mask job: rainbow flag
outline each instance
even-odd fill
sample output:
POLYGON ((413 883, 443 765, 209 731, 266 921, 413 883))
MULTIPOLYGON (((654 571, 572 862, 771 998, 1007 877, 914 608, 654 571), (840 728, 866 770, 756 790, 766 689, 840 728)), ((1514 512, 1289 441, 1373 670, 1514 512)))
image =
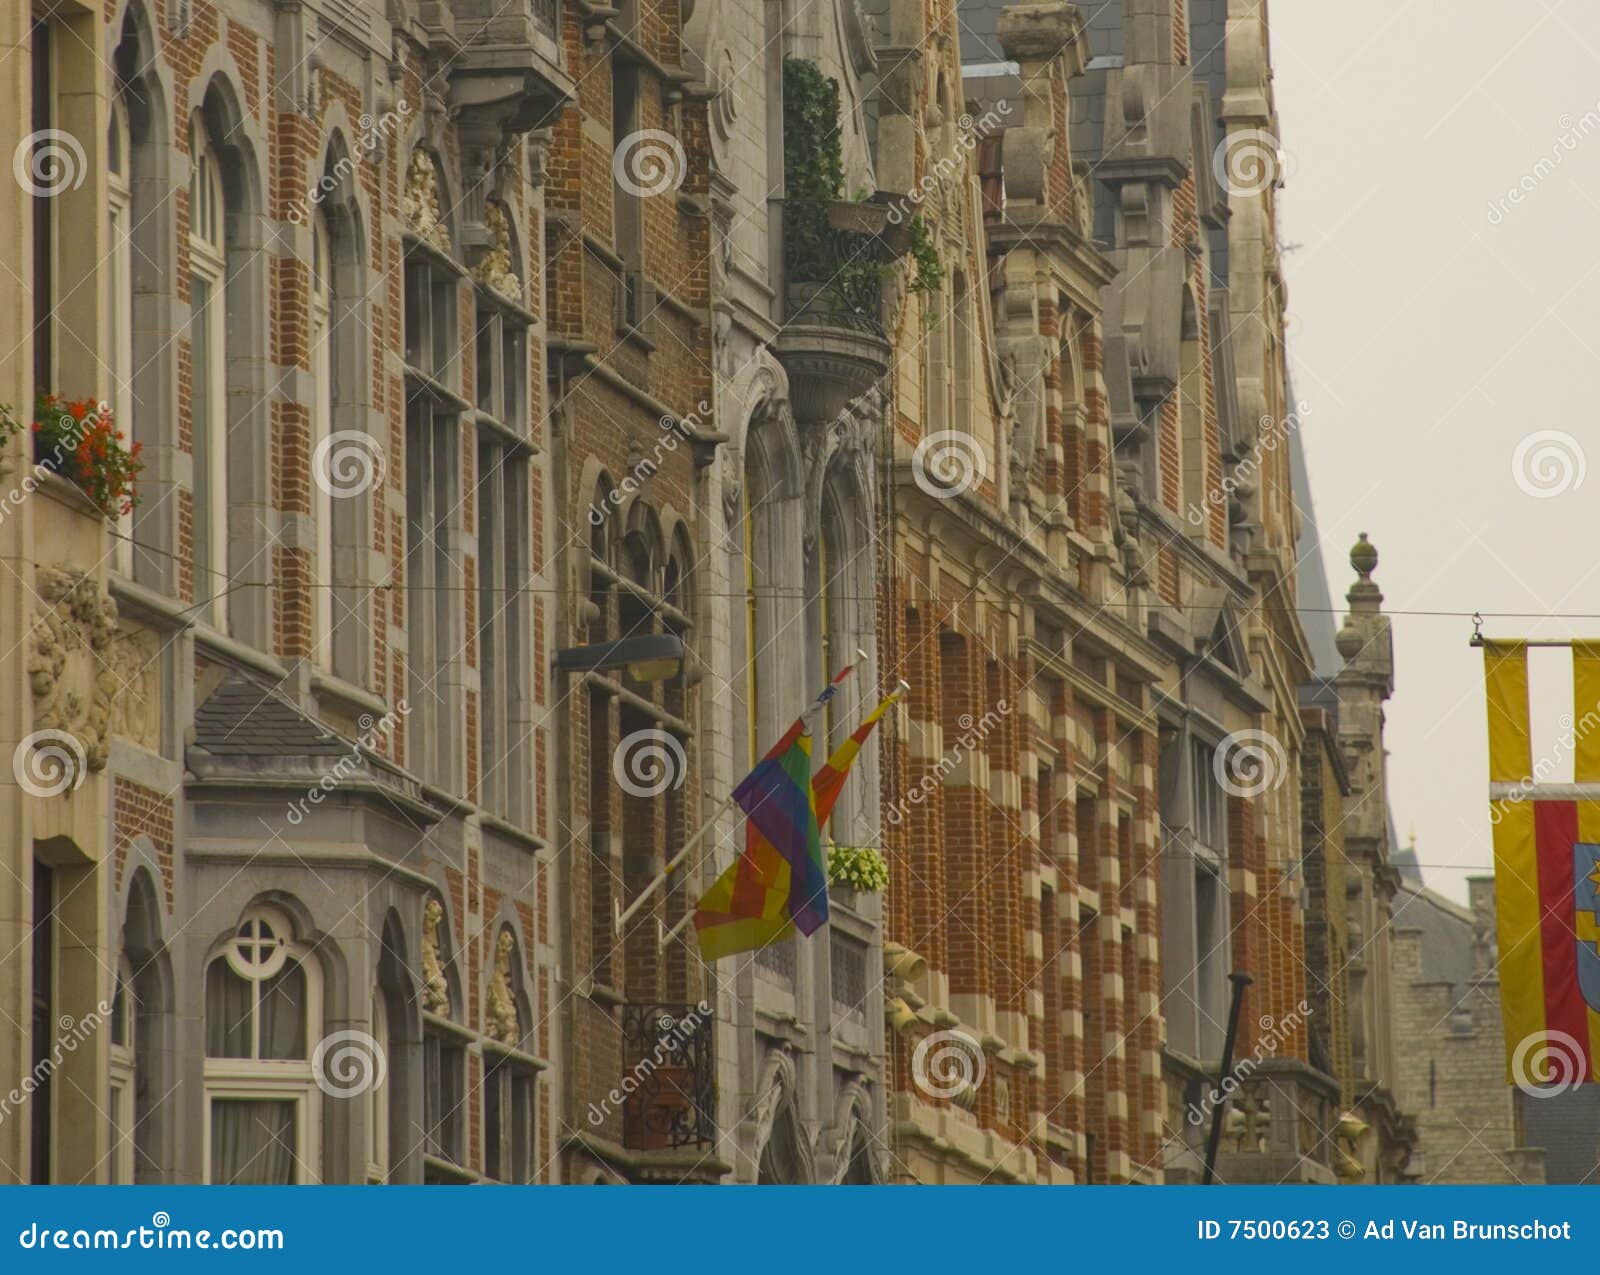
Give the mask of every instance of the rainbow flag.
POLYGON ((1495 861, 1499 965, 1508 1081, 1530 1088, 1565 1087, 1600 1080, 1600 642, 1574 642, 1573 784, 1544 782, 1555 759, 1532 759, 1526 642, 1485 641, 1491 816, 1495 861))
MULTIPOLYGON (((775 788, 793 811, 799 807, 787 789, 795 772, 771 769, 761 778, 762 767, 800 751, 809 770, 810 744, 807 717, 801 717, 734 793, 747 814, 744 852, 713 884, 699 902, 694 918, 703 958, 710 960, 762 947, 798 930, 809 935, 827 918, 826 876, 821 854, 820 830, 827 822, 847 774, 866 739, 896 697, 883 700, 848 739, 841 744, 809 782, 807 808, 811 818, 804 846, 804 867, 796 874, 793 857, 780 850, 764 829, 784 822, 767 809, 761 795, 775 788), (740 799, 741 789, 754 803, 754 810, 740 799)), ((827 702, 848 668, 819 697, 813 709, 827 702)), ((799 845, 799 838, 791 838, 791 847, 799 845)))

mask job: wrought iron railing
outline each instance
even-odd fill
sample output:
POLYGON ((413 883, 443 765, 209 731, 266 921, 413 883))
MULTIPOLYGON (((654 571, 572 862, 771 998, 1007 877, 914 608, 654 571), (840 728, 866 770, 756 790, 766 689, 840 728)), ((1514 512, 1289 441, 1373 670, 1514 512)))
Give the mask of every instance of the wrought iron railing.
POLYGON ((886 273, 887 253, 879 236, 863 229, 839 228, 830 219, 830 212, 839 206, 837 202, 792 199, 785 202, 785 257, 788 323, 810 321, 865 330, 880 336, 883 332, 883 283, 886 273))
POLYGON ((713 1048, 712 1013, 703 1004, 625 1004, 622 1016, 622 1042, 627 1096, 623 1108, 624 1145, 630 1150, 659 1150, 709 1146, 715 1143, 715 1062, 713 1048))

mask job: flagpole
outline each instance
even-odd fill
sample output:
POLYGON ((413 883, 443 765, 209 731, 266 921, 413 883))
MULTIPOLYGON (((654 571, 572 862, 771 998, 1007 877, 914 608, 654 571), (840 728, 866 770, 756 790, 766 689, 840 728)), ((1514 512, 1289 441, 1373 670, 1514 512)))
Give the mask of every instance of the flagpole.
POLYGON ((656 890, 697 846, 713 828, 717 822, 735 803, 730 794, 684 846, 626 909, 618 911, 614 903, 614 936, 621 937, 625 925, 653 895, 656 890))
MULTIPOLYGON (((688 912, 669 930, 664 929, 658 920, 658 951, 664 949, 681 934, 693 918, 693 912, 688 912)), ((890 702, 897 702, 905 692, 910 690, 910 684, 903 679, 898 679, 895 690, 885 698, 890 702)), ((673 864, 668 864, 667 872, 672 870, 673 864)), ((731 800, 723 805, 724 811, 731 800)), ((689 846, 681 853, 687 853, 689 846)), ((719 810, 717 818, 723 812, 719 810)), ((858 654, 862 654, 858 649, 858 654)))
MULTIPOLYGON (((619 910, 617 904, 613 904, 614 924, 613 937, 621 937, 626 924, 654 894, 670 875, 700 843, 730 807, 736 804, 731 792, 683 847, 649 883, 625 910, 619 910)), ((866 662, 868 657, 865 651, 858 647, 856 651, 857 661, 840 670, 805 712, 810 712, 844 676, 866 662)))

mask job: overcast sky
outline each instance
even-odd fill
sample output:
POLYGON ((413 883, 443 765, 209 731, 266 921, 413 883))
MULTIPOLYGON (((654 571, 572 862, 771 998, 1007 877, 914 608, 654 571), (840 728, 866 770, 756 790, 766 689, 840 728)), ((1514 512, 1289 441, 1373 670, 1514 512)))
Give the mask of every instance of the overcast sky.
MULTIPOLYGON (((1340 0, 1275 0, 1270 7, 1276 91, 1288 177, 1281 204, 1296 394, 1312 408, 1304 426, 1312 490, 1336 606, 1351 580, 1347 548, 1365 530, 1382 555, 1377 575, 1388 611, 1595 613, 1596 619, 1488 619, 1484 632, 1494 636, 1600 636, 1600 433, 1593 389, 1600 364, 1600 11, 1594 0, 1340 0)), ((1413 827, 1427 883, 1463 900, 1466 877, 1491 865, 1481 653, 1468 647, 1469 619, 1395 614, 1396 688, 1388 716, 1391 800, 1402 842, 1413 827)), ((1560 652, 1535 652, 1534 755, 1553 749, 1571 694, 1570 664, 1560 652)))

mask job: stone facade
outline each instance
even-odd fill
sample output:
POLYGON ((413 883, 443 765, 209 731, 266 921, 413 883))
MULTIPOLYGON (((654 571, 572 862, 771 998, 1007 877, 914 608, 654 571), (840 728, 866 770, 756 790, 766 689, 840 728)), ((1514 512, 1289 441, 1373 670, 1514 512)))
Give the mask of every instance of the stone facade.
POLYGON ((1265 7, 1242 0, 1030 4, 716 0, 683 7, 554 0, 67 0, 45 24, 5 18, 11 47, 55 46, 57 85, 0 96, 5 142, 56 127, 79 143, 84 181, 12 204, 15 295, 0 401, 31 404, 37 387, 108 402, 146 462, 132 516, 103 518, 73 483, 2 454, 0 664, 4 844, 2 1008, 36 1025, 1 1053, 0 1095, 32 1072, 38 1093, 0 1124, 0 1176, 10 1181, 1153 1183, 1196 1179, 1234 971, 1251 974, 1237 1056, 1252 1060, 1218 1165, 1225 1181, 1393 1180, 1407 1170, 1414 1082, 1396 1057, 1389 918, 1398 911, 1382 757, 1392 660, 1367 546, 1332 657, 1297 616, 1304 531, 1275 228, 1276 145, 1265 7), (838 844, 883 849, 888 891, 833 890, 826 928, 708 966, 688 929, 695 898, 741 846, 727 792, 844 664, 856 667, 820 722, 819 745, 836 743, 900 679, 907 690, 859 758, 829 829, 838 844), (61 791, 23 787, 46 731, 71 739, 61 791), (807 133, 800 110, 837 112, 807 133))
POLYGON ((1577 1092, 1535 1097, 1508 1083, 1496 961, 1494 882, 1492 876, 1469 879, 1470 906, 1464 909, 1413 881, 1401 890, 1396 910, 1393 967, 1399 1096, 1406 1109, 1415 1112, 1417 1144, 1409 1169, 1421 1182, 1446 1184, 1545 1183, 1545 1151, 1529 1144, 1523 1109, 1543 1102, 1574 1115, 1577 1092))
MULTIPOLYGON (((19 976, 56 962, 54 1015, 85 1016, 102 1000, 107 1021, 62 1067, 100 1119, 59 1097, 48 1110, 59 1155, 28 1172, 8 1140, 7 1174, 68 1181, 532 1181, 553 1177, 556 1100, 547 1064, 558 1048, 550 728, 535 719, 549 694, 551 516, 544 358, 545 130, 574 92, 551 8, 500 17, 487 5, 117 1, 12 34, 58 44, 58 125, 77 140, 91 180, 35 207, 32 230, 54 229, 53 269, 35 274, 36 294, 58 337, 49 358, 7 371, 6 402, 30 403, 34 386, 109 401, 146 462, 132 519, 57 526, 65 484, 55 480, 3 526, 20 602, 6 617, 65 644, 68 673, 111 699, 105 719, 64 723, 90 756, 91 779, 65 795, 24 798, 9 846, 31 847, 8 880, 42 867, 57 902, 19 976), (30 564, 60 554, 85 573, 63 624, 44 614, 55 588, 30 564), (108 645, 73 634, 90 615, 112 631, 108 645)), ((28 732, 28 695, 3 699, 9 741, 28 732)))

